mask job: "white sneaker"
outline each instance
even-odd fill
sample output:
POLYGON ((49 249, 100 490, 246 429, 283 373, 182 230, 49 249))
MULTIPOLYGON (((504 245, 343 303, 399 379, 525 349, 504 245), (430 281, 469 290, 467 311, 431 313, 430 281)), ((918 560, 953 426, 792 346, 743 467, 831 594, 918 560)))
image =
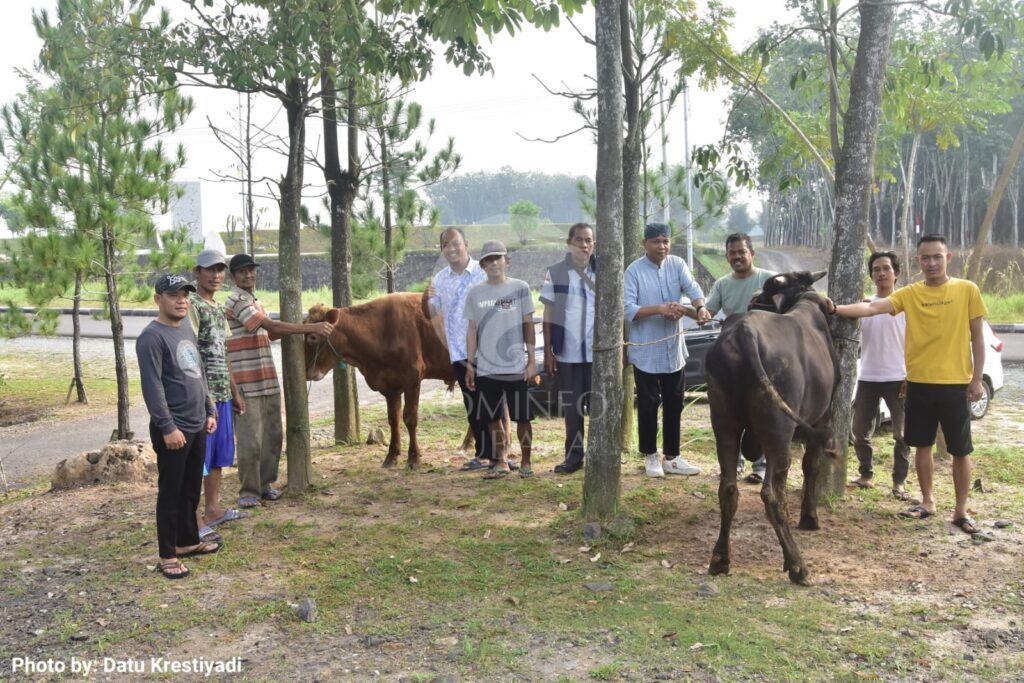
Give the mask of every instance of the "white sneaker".
POLYGON ((646 476, 654 478, 663 478, 665 475, 658 453, 645 455, 645 462, 646 476))
POLYGON ((666 459, 663 466, 663 471, 668 474, 691 476, 698 475, 700 470, 686 461, 682 456, 678 456, 672 460, 666 459))

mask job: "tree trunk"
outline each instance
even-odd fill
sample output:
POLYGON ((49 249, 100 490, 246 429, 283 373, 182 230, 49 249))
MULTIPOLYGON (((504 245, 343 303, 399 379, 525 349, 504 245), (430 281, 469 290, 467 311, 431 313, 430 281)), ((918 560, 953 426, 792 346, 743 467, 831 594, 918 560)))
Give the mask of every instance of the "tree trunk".
POLYGON ((1014 139, 1008 156, 999 175, 988 203, 985 215, 978 232, 973 249, 968 260, 965 277, 976 282, 980 275, 981 259, 983 248, 990 233, 999 205, 1012 173, 1019 160, 1024 149, 1024 126, 1023 124, 1014 139))
MULTIPOLYGON (((911 217, 913 205, 914 180, 917 154, 919 149, 921 134, 915 132, 912 141, 909 160, 904 175, 904 194, 900 222, 903 233, 904 259, 905 264, 911 263, 911 245, 913 241, 911 233, 911 217)), ((900 277, 904 283, 909 283, 911 275, 909 268, 905 268, 900 277)))
MULTIPOLYGON (((303 316, 301 296, 302 290, 300 239, 300 214, 305 154, 305 119, 307 108, 304 80, 292 77, 285 84, 286 99, 282 102, 287 115, 289 149, 286 174, 280 180, 279 279, 280 308, 281 320, 294 323, 302 323, 303 316)), ((285 398, 288 489, 291 494, 302 493, 308 489, 312 480, 308 405, 305 384, 306 379, 303 335, 288 335, 282 338, 282 381, 285 398)))
POLYGON ((386 273, 386 290, 388 294, 395 293, 394 275, 393 232, 391 209, 392 202, 390 182, 387 134, 386 125, 381 129, 380 138, 382 185, 382 195, 384 226, 385 265, 386 273))
POLYGON ((116 278, 115 234, 111 226, 103 225, 102 233, 106 290, 115 360, 115 371, 117 390, 117 418, 116 439, 121 440, 132 438, 129 413, 130 407, 127 368, 124 346, 124 336, 119 304, 119 297, 116 278))
POLYGON ((77 402, 88 405, 88 399, 85 387, 81 356, 81 333, 80 316, 83 276, 81 272, 75 272, 75 287, 72 311, 73 337, 73 363, 74 375, 73 382, 76 389, 77 402))
POLYGON ((623 407, 622 377, 623 275, 623 140, 622 136, 623 106, 620 11, 622 0, 596 0, 596 14, 598 137, 596 177, 596 256, 598 268, 595 321, 593 380, 582 510, 584 520, 608 521, 617 513, 620 489, 621 414, 623 407))
MULTIPOLYGON (((631 28, 629 13, 630 0, 620 0, 619 12, 623 73, 624 113, 626 132, 622 147, 623 180, 622 205, 622 245, 625 265, 639 257, 641 249, 641 239, 640 189, 643 134, 640 118, 641 82, 633 58, 631 28)), ((635 427, 635 412, 634 408, 635 384, 631 366, 622 364, 623 402, 620 432, 622 453, 632 452, 635 427)), ((623 323, 623 337, 628 338, 628 323, 623 323)))
MULTIPOLYGON (((890 46, 894 11, 892 5, 861 2, 860 7, 860 33, 847 110, 844 120, 844 141, 837 167, 835 234, 830 266, 829 295, 840 303, 859 301, 863 297, 864 261, 862 251, 869 218, 869 206, 881 106, 882 89, 890 46)), ((833 317, 832 332, 839 362, 840 383, 833 395, 831 417, 840 456, 836 461, 826 456, 821 458, 816 496, 819 501, 828 496, 842 496, 845 490, 848 445, 847 436, 852 413, 853 379, 856 375, 859 327, 856 321, 833 317)))

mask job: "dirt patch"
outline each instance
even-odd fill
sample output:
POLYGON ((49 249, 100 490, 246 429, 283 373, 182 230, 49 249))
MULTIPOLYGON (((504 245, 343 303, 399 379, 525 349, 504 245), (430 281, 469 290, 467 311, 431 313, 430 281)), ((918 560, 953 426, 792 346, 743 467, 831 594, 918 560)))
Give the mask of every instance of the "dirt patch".
POLYGON ((0 401, 0 428, 9 427, 13 425, 31 424, 38 420, 46 417, 51 413, 51 409, 46 407, 35 405, 28 403, 5 401, 0 401))

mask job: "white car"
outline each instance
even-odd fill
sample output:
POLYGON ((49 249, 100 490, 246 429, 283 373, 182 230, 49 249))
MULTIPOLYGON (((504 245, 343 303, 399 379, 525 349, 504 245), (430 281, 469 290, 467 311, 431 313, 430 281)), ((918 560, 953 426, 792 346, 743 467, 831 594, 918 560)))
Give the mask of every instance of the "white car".
MULTIPOLYGON (((984 340, 986 345, 983 373, 983 392, 980 399, 969 403, 971 418, 975 420, 982 418, 988 411, 990 402, 996 393, 1003 387, 1004 379, 1001 355, 1003 343, 995 334, 987 321, 983 321, 984 340)), ((883 400, 880 404, 878 424, 891 420, 890 410, 883 400)))

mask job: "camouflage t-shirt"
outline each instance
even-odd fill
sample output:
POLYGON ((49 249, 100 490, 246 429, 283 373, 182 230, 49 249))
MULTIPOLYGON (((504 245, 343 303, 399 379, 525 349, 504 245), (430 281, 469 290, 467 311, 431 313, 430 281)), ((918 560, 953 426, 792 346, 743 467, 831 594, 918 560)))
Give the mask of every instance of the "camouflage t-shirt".
POLYGON ((229 331, 223 308, 215 302, 209 302, 193 293, 190 297, 189 319, 196 336, 197 346, 206 374, 210 396, 216 402, 229 402, 232 398, 227 360, 227 339, 229 331))

